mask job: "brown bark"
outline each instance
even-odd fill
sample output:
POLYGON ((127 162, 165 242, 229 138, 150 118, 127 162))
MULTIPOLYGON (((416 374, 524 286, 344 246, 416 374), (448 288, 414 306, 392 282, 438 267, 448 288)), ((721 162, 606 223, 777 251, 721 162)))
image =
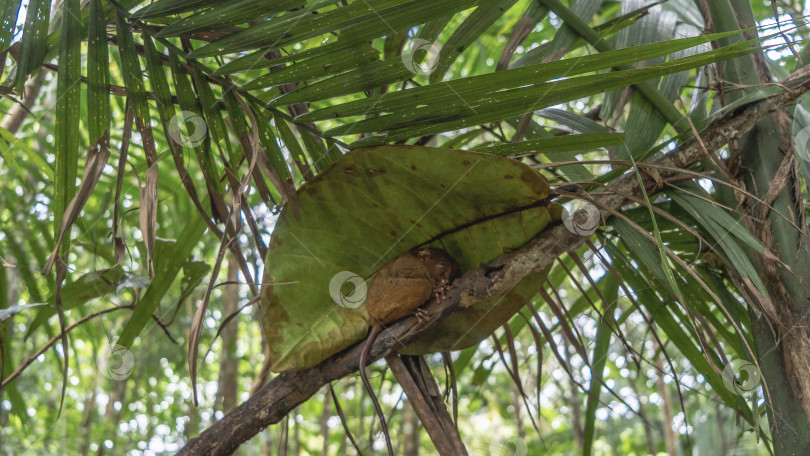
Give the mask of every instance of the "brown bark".
POLYGON ((420 448, 420 431, 419 433, 420 423, 419 418, 410 402, 411 401, 405 401, 404 411, 403 409, 404 417, 402 421, 401 431, 400 433, 403 438, 403 456, 418 456, 420 448))
POLYGON ((400 356, 392 355, 385 358, 391 369, 423 424, 440 455, 467 455, 466 448, 442 398, 439 388, 422 356, 400 356))

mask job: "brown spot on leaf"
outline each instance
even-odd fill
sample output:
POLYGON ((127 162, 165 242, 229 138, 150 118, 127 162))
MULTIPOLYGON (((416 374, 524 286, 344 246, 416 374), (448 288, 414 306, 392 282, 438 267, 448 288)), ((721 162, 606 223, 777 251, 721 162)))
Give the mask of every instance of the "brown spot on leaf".
POLYGON ((385 174, 386 172, 385 170, 381 170, 373 169, 370 168, 366 170, 367 175, 372 177, 381 174, 385 174))
POLYGON ((416 166, 412 164, 410 168, 412 169, 410 170, 416 171, 417 169, 417 167, 416 166))
POLYGON ((520 177, 523 182, 527 183, 538 198, 544 198, 548 196, 549 192, 549 187, 547 182, 543 176, 530 169, 527 169, 522 172, 520 177))
POLYGON ((513 179, 516 177, 510 174, 506 174, 505 176, 504 174, 504 179, 509 180, 513 179))
POLYGON ((396 237, 397 235, 396 231, 395 230, 391 230, 389 234, 393 237, 396 237))
POLYGON ((282 342, 281 329, 291 320, 287 310, 280 305, 278 297, 273 291, 273 279, 270 275, 265 275, 262 290, 262 295, 260 309, 260 314, 261 326, 268 344, 272 345, 282 342))
POLYGON ((351 175, 356 175, 358 174, 354 166, 349 166, 344 169, 344 171, 345 173, 351 175))
POLYGON ((317 194, 318 192, 317 188, 313 188, 315 187, 313 186, 309 185, 311 186, 303 186, 301 189, 305 191, 309 196, 313 196, 317 194))
POLYGON ((465 160, 462 161, 462 164, 465 166, 470 166, 471 164, 471 162, 470 161, 465 159, 465 160))

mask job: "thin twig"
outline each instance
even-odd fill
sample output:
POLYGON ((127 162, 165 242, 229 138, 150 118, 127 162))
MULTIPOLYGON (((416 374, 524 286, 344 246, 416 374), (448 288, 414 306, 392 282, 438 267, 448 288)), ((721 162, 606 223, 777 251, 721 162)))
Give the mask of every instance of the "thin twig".
POLYGON ((134 303, 129 305, 118 306, 100 311, 86 316, 72 324, 66 327, 64 331, 54 336, 42 347, 33 355, 27 359, 12 373, 0 383, 0 391, 4 388, 18 377, 37 357, 41 355, 63 337, 63 333, 66 334, 73 329, 95 317, 118 310, 125 309, 135 309, 134 303))

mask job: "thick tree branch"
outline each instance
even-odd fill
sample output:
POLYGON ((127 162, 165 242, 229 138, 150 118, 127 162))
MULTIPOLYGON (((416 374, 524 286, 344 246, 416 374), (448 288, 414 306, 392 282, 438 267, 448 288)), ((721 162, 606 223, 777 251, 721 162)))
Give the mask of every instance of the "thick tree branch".
POLYGON ((440 455, 469 456, 457 428, 445 404, 438 386, 427 365, 423 356, 398 355, 390 355, 385 358, 392 372, 408 398, 409 403, 414 409, 440 455))
MULTIPOLYGON (((410 317, 391 326, 379 335, 369 357, 373 361, 393 352, 396 348, 412 341, 455 310, 509 291, 524 277, 549 265, 561 254, 575 250, 584 244, 588 238, 574 234, 560 224, 551 227, 520 249, 500 256, 483 266, 469 272, 455 282, 443 301, 431 301, 425 306, 433 318, 425 324, 417 324, 415 318, 410 317)), ((180 451, 180 455, 223 455, 232 453, 238 446, 269 425, 277 422, 296 406, 306 400, 327 383, 344 377, 356 371, 361 348, 359 344, 308 369, 280 374, 244 403, 192 440, 180 451)), ((673 171, 659 170, 660 179, 677 175, 677 170, 689 167, 747 131, 764 118, 791 103, 810 89, 810 66, 797 72, 792 79, 784 83, 788 91, 738 108, 719 119, 701 133, 701 142, 693 138, 684 142, 679 148, 658 158, 654 163, 672 168, 673 171)), ((629 172, 614 181, 603 191, 589 194, 607 219, 610 210, 619 210, 626 200, 624 196, 637 196, 642 193, 636 174, 629 172)), ((656 187, 656 180, 646 175, 643 180, 648 191, 656 187)))

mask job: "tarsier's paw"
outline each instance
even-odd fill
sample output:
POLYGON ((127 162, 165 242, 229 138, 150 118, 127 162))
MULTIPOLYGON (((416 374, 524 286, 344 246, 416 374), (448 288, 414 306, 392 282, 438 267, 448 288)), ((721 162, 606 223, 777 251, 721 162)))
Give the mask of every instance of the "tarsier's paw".
POLYGON ((429 314, 426 310, 419 308, 418 308, 414 311, 414 315, 419 323, 424 323, 428 321, 430 321, 431 318, 429 314))
POLYGON ((437 301, 442 301, 446 299, 446 297, 445 292, 449 289, 447 281, 443 280, 440 283, 439 287, 435 288, 433 291, 434 296, 436 297, 437 301))

